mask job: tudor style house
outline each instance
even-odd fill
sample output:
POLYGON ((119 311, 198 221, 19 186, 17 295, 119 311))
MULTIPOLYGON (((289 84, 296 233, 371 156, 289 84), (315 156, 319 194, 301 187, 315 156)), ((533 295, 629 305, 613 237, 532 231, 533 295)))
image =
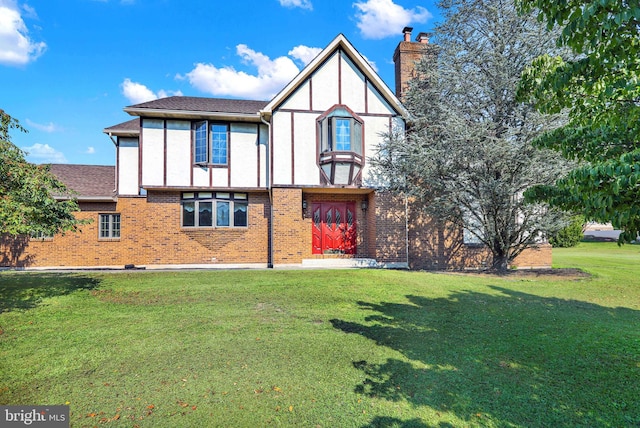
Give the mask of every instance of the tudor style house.
MULTIPOLYGON (((79 194, 80 217, 94 220, 79 232, 34 239, 2 238, 0 265, 16 267, 207 267, 364 266, 425 268, 478 267, 487 263, 487 251, 465 243, 461 231, 450 234, 419 214, 405 198, 378 191, 368 158, 377 152, 383 134, 391 129, 405 129, 409 117, 398 97, 412 75, 413 65, 428 46, 422 32, 417 42, 411 42, 409 27, 393 58, 396 63, 396 96, 344 36, 339 35, 284 88, 270 101, 256 101, 175 96, 129 106, 123 110, 135 118, 104 130, 115 146, 115 167, 76 165, 52 165, 53 172, 79 194)), ((530 250, 516 261, 519 266, 550 266, 550 247, 530 250)))

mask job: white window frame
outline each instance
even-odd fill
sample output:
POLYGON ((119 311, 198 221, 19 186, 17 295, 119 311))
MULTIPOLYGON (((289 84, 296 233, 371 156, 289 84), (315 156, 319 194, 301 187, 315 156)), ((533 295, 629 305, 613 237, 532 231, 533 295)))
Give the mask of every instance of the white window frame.
POLYGON ((98 236, 100 240, 109 240, 120 239, 121 235, 121 213, 99 213, 98 232, 98 236), (103 235, 103 232, 106 232, 106 236, 103 235), (106 224, 106 229, 102 226, 106 224))
POLYGON ((182 228, 187 229, 216 228, 248 228, 249 212, 248 194, 237 192, 183 192, 181 196, 181 213, 180 224, 182 228), (211 224, 199 225, 200 218, 199 213, 200 203, 211 203, 211 224), (193 204, 193 225, 185 225, 185 204, 193 204), (218 210, 223 206, 228 206, 228 217, 227 224, 218 224, 218 210), (244 207, 244 224, 236 224, 236 219, 235 217, 236 207, 244 207))

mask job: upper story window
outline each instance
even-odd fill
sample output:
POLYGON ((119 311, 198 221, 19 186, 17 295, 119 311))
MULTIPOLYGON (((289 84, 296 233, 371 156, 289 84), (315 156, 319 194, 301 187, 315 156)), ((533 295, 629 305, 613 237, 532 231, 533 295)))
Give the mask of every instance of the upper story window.
POLYGON ((214 192, 187 192, 182 194, 182 216, 181 223, 182 227, 246 227, 248 223, 248 202, 246 193, 214 192))
POLYGON ((224 165, 228 165, 228 153, 229 129, 227 124, 204 121, 194 123, 194 163, 199 164, 224 165))
POLYGON ((363 121, 347 107, 342 105, 336 105, 317 119, 319 146, 318 164, 321 170, 321 177, 324 184, 337 185, 358 185, 361 181, 361 171, 364 164, 363 143, 363 121))
POLYGON ((345 106, 336 106, 318 118, 318 125, 320 129, 321 152, 341 151, 352 152, 362 156, 363 141, 362 128, 362 120, 345 106))

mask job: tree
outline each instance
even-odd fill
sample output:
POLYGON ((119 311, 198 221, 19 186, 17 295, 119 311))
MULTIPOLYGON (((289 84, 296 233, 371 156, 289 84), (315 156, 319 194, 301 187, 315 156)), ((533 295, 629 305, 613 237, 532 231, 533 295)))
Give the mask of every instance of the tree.
POLYGON ((544 117, 530 106, 516 101, 516 90, 522 70, 536 57, 555 48, 552 36, 532 16, 519 17, 511 0, 448 0, 440 3, 446 20, 436 28, 437 54, 427 56, 417 64, 418 77, 410 82, 405 104, 414 118, 406 134, 395 132, 389 134, 373 164, 390 189, 414 197, 428 215, 461 230, 487 246, 492 255, 492 270, 505 271, 511 261, 526 248, 538 244, 544 233, 554 231, 566 225, 564 214, 538 203, 528 204, 523 197, 523 192, 535 185, 552 183, 567 167, 567 162, 554 152, 534 149, 530 142, 544 130, 549 130, 562 124, 562 116, 544 117))
POLYGON ((49 170, 48 166, 36 165, 27 162, 23 152, 10 141, 10 130, 26 131, 16 120, 0 109, 0 234, 18 235, 23 234, 39 234, 52 237, 56 233, 74 230, 83 222, 76 219, 73 213, 79 209, 76 200, 72 198, 68 189, 49 170), (57 200, 55 196, 65 196, 65 200, 57 200))
POLYGON ((558 2, 542 0, 517 0, 521 11, 528 14, 537 8, 539 20, 546 21, 549 28, 560 27, 562 31, 557 39, 557 45, 571 48, 578 55, 575 60, 567 61, 553 55, 544 55, 536 59, 523 75, 519 94, 520 98, 534 103, 540 112, 554 114, 566 108, 570 119, 567 125, 544 135, 535 143, 539 146, 559 151, 567 158, 581 162, 574 170, 551 186, 541 186, 530 192, 530 197, 548 201, 552 205, 583 213, 587 219, 602 222, 611 222, 615 228, 621 229, 620 242, 628 242, 635 239, 640 231, 640 7, 638 0, 603 0, 588 2, 573 0, 558 2))

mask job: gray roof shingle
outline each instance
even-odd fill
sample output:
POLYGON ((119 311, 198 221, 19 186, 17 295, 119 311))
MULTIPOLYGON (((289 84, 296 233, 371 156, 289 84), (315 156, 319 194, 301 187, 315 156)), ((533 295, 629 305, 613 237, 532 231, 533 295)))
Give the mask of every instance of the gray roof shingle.
POLYGON ((50 164, 50 171, 69 188, 78 193, 77 197, 80 200, 88 198, 113 198, 115 195, 115 166, 109 166, 89 165, 67 164, 50 164))
POLYGON ((113 133, 139 133, 140 123, 140 118, 136 118, 131 120, 115 125, 105 128, 103 132, 108 133, 112 132, 113 133))
POLYGON ((269 103, 267 101, 228 99, 182 96, 172 96, 170 97, 162 98, 147 102, 129 106, 125 109, 144 109, 185 111, 210 112, 250 114, 255 114, 269 103))

